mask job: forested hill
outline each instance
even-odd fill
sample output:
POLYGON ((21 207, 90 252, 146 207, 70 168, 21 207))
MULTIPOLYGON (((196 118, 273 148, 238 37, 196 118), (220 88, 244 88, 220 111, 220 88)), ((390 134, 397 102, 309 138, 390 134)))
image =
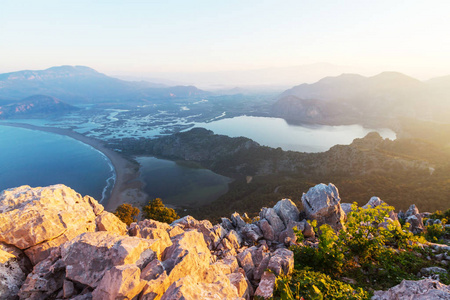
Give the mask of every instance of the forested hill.
POLYGON ((256 213, 261 205, 270 205, 280 197, 291 197, 295 200, 295 196, 299 191, 321 182, 338 182, 347 202, 363 202, 374 194, 385 197, 398 208, 405 209, 413 202, 427 210, 444 209, 447 205, 446 195, 450 194, 450 163, 450 154, 440 147, 426 141, 415 139, 400 139, 393 141, 384 139, 377 133, 371 133, 360 139, 355 139, 351 145, 337 145, 323 153, 303 153, 265 147, 247 138, 232 138, 214 133, 205 129, 199 128, 157 139, 125 139, 111 143, 110 147, 120 149, 125 153, 133 156, 148 155, 179 161, 187 161, 235 179, 228 192, 209 207, 195 208, 201 215, 214 217, 221 212, 235 210, 256 213))

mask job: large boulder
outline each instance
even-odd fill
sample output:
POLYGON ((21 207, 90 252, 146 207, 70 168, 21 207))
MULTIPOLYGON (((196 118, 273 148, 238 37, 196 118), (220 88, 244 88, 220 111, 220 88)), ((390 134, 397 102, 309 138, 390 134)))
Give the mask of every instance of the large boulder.
POLYGON ((278 215, 274 208, 267 208, 263 207, 260 212, 259 215, 261 220, 266 219, 272 227, 276 235, 275 239, 279 233, 285 229, 285 226, 283 222, 278 215))
POLYGON ((128 230, 126 224, 121 221, 118 217, 113 214, 109 212, 103 211, 102 213, 97 216, 95 220, 97 227, 97 231, 108 231, 117 233, 123 235, 127 234, 128 230))
POLYGON ((102 232, 86 233, 82 234, 71 241, 61 246, 61 252, 62 260, 66 268, 66 278, 94 288, 98 285, 105 273, 114 266, 129 264, 136 264, 140 269, 156 257, 155 252, 151 249, 155 241, 135 237, 123 236, 109 232, 101 231, 102 232))
POLYGON ((200 280, 203 276, 210 263, 211 254, 205 242, 202 234, 196 231, 187 231, 173 239, 173 245, 167 248, 164 254, 162 263, 168 275, 169 282, 172 283, 188 275, 195 279, 200 280))
POLYGON ((259 297, 263 299, 270 299, 273 297, 274 287, 275 287, 276 275, 268 271, 265 271, 261 278, 261 280, 255 292, 255 297, 259 297))
POLYGON ((103 299, 107 300, 124 299, 132 299, 140 293, 146 284, 146 281, 140 279, 141 271, 136 265, 122 265, 120 266, 115 266, 108 270, 105 274, 95 290, 92 292, 93 299, 103 299))
POLYGON ((292 251, 284 248, 278 248, 273 254, 270 258, 268 266, 268 269, 272 270, 276 275, 278 275, 283 274, 288 275, 293 271, 294 267, 294 255, 292 251))
POLYGON ((199 281, 191 276, 187 276, 173 283, 167 290, 161 298, 161 300, 174 300, 195 299, 216 300, 214 299, 233 300, 241 299, 238 294, 237 288, 231 284, 229 279, 223 275, 221 279, 211 283, 199 281))
POLYGON ((273 208, 284 224, 286 227, 290 220, 295 221, 299 221, 299 211, 295 204, 289 199, 283 199, 279 201, 278 201, 274 207, 273 208))
POLYGON ((450 299, 450 287, 439 282, 440 281, 429 279, 424 279, 419 281, 407 280, 403 280, 400 284, 393 287, 386 291, 375 291, 374 295, 371 300, 386 300, 409 299, 419 300, 442 299, 450 299))
POLYGON ((129 233, 131 236, 135 236, 141 238, 153 240, 153 245, 152 250, 154 250, 156 254, 158 259, 161 259, 162 255, 167 247, 170 247, 172 244, 168 231, 172 228, 167 224, 152 220, 146 220, 136 223, 132 223, 130 227, 129 233))
POLYGON ((338 189, 331 182, 328 186, 324 184, 319 184, 309 189, 307 193, 304 193, 301 199, 307 218, 317 220, 318 225, 327 224, 337 231, 343 228, 346 216, 340 205, 340 200, 338 189))
POLYGON ((103 211, 103 207, 90 197, 84 197, 64 185, 52 185, 54 186, 33 188, 26 186, 4 190, 0 195, 0 241, 26 250, 26 254, 34 265, 46 258, 53 249, 82 233, 95 231, 96 227, 95 218, 103 211))

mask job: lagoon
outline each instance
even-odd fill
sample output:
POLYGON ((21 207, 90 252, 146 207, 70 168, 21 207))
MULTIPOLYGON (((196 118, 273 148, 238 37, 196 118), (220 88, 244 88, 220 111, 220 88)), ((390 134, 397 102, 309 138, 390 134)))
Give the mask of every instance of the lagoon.
POLYGON ((292 125, 287 123, 284 119, 265 117, 241 116, 238 117, 223 119, 207 123, 196 123, 194 127, 202 127, 211 130, 215 133, 234 137, 243 136, 251 139, 262 145, 274 148, 280 147, 284 150, 288 150, 304 152, 321 152, 326 151, 333 146, 339 144, 348 145, 356 138, 361 138, 373 131, 377 131, 383 138, 396 139, 396 134, 392 130, 385 128, 365 128, 360 125, 342 125, 336 126, 314 125, 292 125))
POLYGON ((230 178, 217 174, 209 170, 184 166, 172 161, 160 159, 153 157, 137 157, 136 159, 140 165, 140 180, 145 183, 144 190, 152 199, 157 198, 161 198, 164 204, 174 207, 197 207, 215 200, 228 191, 228 185, 231 181, 230 178))

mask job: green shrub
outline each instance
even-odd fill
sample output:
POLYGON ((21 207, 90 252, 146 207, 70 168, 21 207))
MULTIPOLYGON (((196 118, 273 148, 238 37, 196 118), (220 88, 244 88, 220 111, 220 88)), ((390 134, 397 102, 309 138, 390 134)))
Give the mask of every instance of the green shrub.
POLYGON ((150 200, 148 205, 143 208, 143 214, 144 218, 148 219, 152 219, 160 222, 171 223, 180 218, 177 214, 174 209, 169 208, 165 207, 161 199, 159 198, 155 198, 157 199, 150 200))
POLYGON ((139 209, 127 203, 124 203, 117 207, 114 213, 120 220, 129 226, 132 223, 137 221, 137 216, 139 215, 140 211, 139 209))
POLYGON ((274 299, 291 300, 304 298, 306 300, 332 299, 341 300, 347 300, 345 299, 356 300, 369 299, 369 293, 359 288, 354 289, 351 285, 345 283, 337 280, 334 280, 329 276, 325 274, 308 270, 295 270, 290 277, 282 276, 278 277, 277 279, 274 299))

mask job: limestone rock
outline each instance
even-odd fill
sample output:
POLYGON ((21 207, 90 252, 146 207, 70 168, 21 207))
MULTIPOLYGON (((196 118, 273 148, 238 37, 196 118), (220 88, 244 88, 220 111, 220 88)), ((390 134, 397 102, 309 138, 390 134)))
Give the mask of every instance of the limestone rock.
POLYGON ((415 205, 416 204, 412 204, 405 213, 405 218, 407 218, 411 216, 419 214, 419 210, 418 209, 415 205))
POLYGON ((163 258, 163 264, 166 271, 167 271, 170 283, 172 283, 188 275, 195 279, 200 280, 206 270, 209 266, 211 254, 203 238, 202 234, 196 231, 187 231, 173 239, 173 245, 167 248, 163 258))
POLYGON ((72 297, 75 293, 75 288, 73 282, 72 282, 68 280, 64 280, 63 283, 63 297, 67 299, 72 297))
POLYGON ((409 231, 413 232, 415 234, 421 233, 424 229, 423 220, 419 213, 415 215, 412 215, 406 218, 406 223, 408 223, 410 224, 409 231))
POLYGON ((141 280, 140 277, 141 273, 139 268, 135 265, 123 265, 119 266, 114 266, 106 272, 96 288, 92 293, 93 299, 106 299, 110 300, 121 299, 132 299, 140 293, 146 284, 146 281, 141 280))
POLYGON ((46 259, 35 265, 32 272, 27 277, 18 294, 20 299, 46 299, 56 295, 55 294, 63 287, 65 267, 61 259, 60 249, 56 247, 46 259))
POLYGON ((153 300, 157 298, 159 299, 164 293, 166 291, 170 284, 170 282, 166 272, 163 272, 162 274, 155 279, 146 282, 146 284, 139 298, 141 300, 153 300))
POLYGON ((235 228, 241 228, 245 226, 246 224, 246 223, 239 214, 239 213, 236 212, 231 215, 231 219, 232 223, 235 228))
POLYGON ((21 250, 13 246, 0 243, 0 299, 14 299, 16 298, 20 288, 24 282, 29 272, 31 272, 31 264, 28 259, 21 250))
POLYGON ((240 247, 242 243, 242 237, 234 230, 230 230, 228 234, 227 233, 226 240, 227 238, 235 249, 241 248, 240 247))
POLYGON ((275 284, 276 278, 275 274, 271 273, 272 272, 265 271, 257 288, 254 295, 262 298, 263 299, 269 299, 274 296, 273 295, 275 284))
POLYGON ((299 221, 299 211, 295 204, 289 199, 285 199, 278 201, 274 207, 273 208, 277 214, 283 222, 286 227, 289 221, 289 220, 298 221, 299 221))
POLYGON ((266 207, 262 208, 259 214, 260 215, 260 219, 266 219, 272 227, 275 233, 275 238, 277 238, 278 234, 285 229, 285 226, 283 222, 278 215, 276 211, 272 208, 264 208, 266 207))
POLYGON ((268 267, 270 259, 270 254, 268 253, 264 253, 263 257, 258 267, 256 268, 255 269, 253 273, 253 279, 259 281, 264 273, 268 267))
POLYGON ((293 252, 287 249, 283 248, 279 248, 274 252, 269 261, 268 268, 269 269, 273 271, 276 275, 280 275, 282 273, 286 275, 288 275, 293 271, 294 267, 294 256, 293 252))
MULTIPOLYGON (((385 202, 378 197, 371 197, 371 198, 366 205, 365 204, 362 208, 366 209, 367 208, 370 206, 371 208, 375 208, 383 204, 387 204, 385 202)), ((399 224, 397 221, 398 221, 398 216, 394 211, 390 211, 389 214, 389 218, 393 220, 395 222, 399 224)))
POLYGON ((264 239, 271 241, 273 241, 275 238, 275 233, 273 228, 266 219, 263 219, 259 221, 259 226, 263 234, 264 239))
POLYGON ((351 208, 352 204, 350 203, 340 203, 342 210, 346 213, 344 214, 349 214, 347 213, 351 212, 352 209, 351 208))
POLYGON ((152 261, 142 270, 141 275, 141 279, 148 281, 153 280, 159 277, 165 270, 165 269, 162 263, 157 259, 156 259, 152 261))
POLYGON ((156 257, 155 252, 151 250, 154 241, 133 237, 123 236, 108 232, 103 231, 93 233, 84 233, 61 247, 61 253, 62 259, 66 267, 66 278, 89 286, 93 288, 97 287, 104 274, 110 269, 115 266, 130 264, 135 264, 141 268, 156 257))
POLYGON ((375 291, 374 295, 371 300, 386 300, 409 299, 420 300, 443 299, 450 299, 450 287, 441 283, 438 281, 430 279, 425 279, 418 281, 404 280, 398 285, 393 287, 386 291, 375 291))
POLYGON ((309 189, 307 193, 302 195, 302 202, 307 218, 317 220, 319 226, 323 224, 328 224, 335 230, 339 230, 343 228, 345 219, 345 214, 340 205, 340 199, 338 190, 331 182, 328 186, 324 184, 319 184, 309 189))
POLYGON ((161 298, 161 300, 194 299, 203 299, 207 300, 220 299, 226 300, 227 299, 241 299, 238 295, 236 287, 232 285, 227 277, 223 276, 222 280, 211 283, 200 282, 191 276, 187 276, 172 284, 167 290, 161 298))
POLYGON ((114 232, 119 234, 124 235, 128 232, 126 224, 121 221, 118 217, 113 214, 109 212, 103 211, 102 213, 97 216, 95 220, 97 227, 97 231, 107 231, 114 232))
MULTIPOLYGON (((439 267, 433 266, 435 267, 431 267, 423 268, 420 270, 420 273, 423 275, 421 276, 439 275, 444 274, 448 274, 448 272, 446 269, 439 267)), ((439 278, 434 278, 437 279, 439 278)))
POLYGON ((248 278, 253 278, 253 272, 255 267, 253 262, 251 250, 247 249, 237 255, 237 259, 239 263, 239 264, 244 270, 248 278))
POLYGON ((35 265, 50 254, 51 250, 68 241, 81 233, 95 230, 95 213, 101 210, 100 205, 90 197, 84 197, 64 185, 54 185, 47 187, 32 188, 28 186, 23 186, 13 189, 4 190, 0 195, 0 241, 13 245, 21 249, 27 249, 26 253, 35 265))
POLYGON ((232 273, 227 275, 228 278, 233 286, 235 286, 237 290, 238 296, 247 299, 245 300, 249 300, 251 295, 251 286, 246 279, 245 275, 238 272, 236 273, 232 273))
POLYGON ((214 263, 223 274, 226 275, 237 272, 237 271, 239 267, 237 259, 233 256, 229 256, 214 263))
POLYGON ((252 244, 263 238, 263 234, 260 228, 255 224, 247 224, 241 229, 241 233, 244 239, 245 240, 252 244))
POLYGON ((304 229, 302 231, 303 235, 305 238, 314 237, 315 235, 314 229, 312 227, 306 220, 303 220, 299 223, 303 223, 303 227, 304 229))
POLYGON ((167 231, 163 226, 158 226, 160 225, 154 222, 158 221, 148 220, 142 221, 130 228, 130 235, 135 236, 141 238, 148 239, 152 240, 152 250, 154 250, 156 254, 158 259, 161 259, 162 255, 166 248, 171 246, 172 242, 169 235, 167 231), (154 221, 152 222, 144 222, 146 221, 154 221))
POLYGON ((230 219, 226 218, 221 218, 221 223, 222 227, 228 230, 228 231, 233 230, 235 229, 230 219))

